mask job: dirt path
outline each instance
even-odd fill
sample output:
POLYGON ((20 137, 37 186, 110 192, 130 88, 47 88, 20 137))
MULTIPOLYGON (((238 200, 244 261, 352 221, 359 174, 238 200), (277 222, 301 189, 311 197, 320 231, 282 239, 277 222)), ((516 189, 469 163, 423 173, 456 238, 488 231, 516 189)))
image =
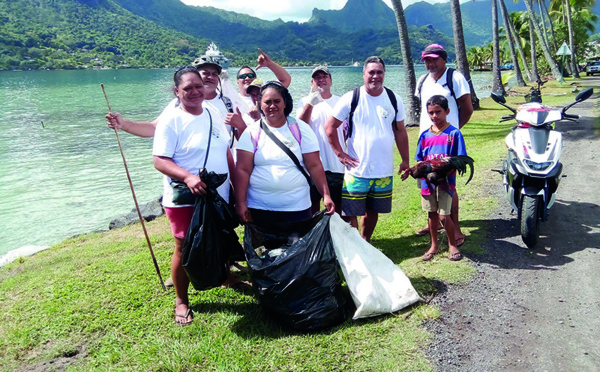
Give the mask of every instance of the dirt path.
MULTIPOLYGON (((428 356, 440 371, 600 371, 600 345, 597 335, 600 329, 600 187, 595 182, 600 174, 600 139, 593 133, 598 114, 598 87, 595 92, 592 98, 572 108, 569 113, 582 115, 580 123, 559 123, 556 128, 563 132, 564 145, 561 159, 568 177, 562 180, 558 191, 557 202, 551 209, 549 220, 540 226, 540 240, 535 250, 528 251, 520 238, 518 222, 505 196, 499 174, 489 178, 498 182, 489 190, 501 200, 501 206, 487 222, 493 226, 486 244, 484 255, 467 255, 477 264, 477 274, 472 282, 463 286, 452 286, 432 302, 442 309, 442 317, 426 325, 436 335, 428 351, 428 356)), ((590 82, 597 88, 600 84, 600 79, 590 82)))

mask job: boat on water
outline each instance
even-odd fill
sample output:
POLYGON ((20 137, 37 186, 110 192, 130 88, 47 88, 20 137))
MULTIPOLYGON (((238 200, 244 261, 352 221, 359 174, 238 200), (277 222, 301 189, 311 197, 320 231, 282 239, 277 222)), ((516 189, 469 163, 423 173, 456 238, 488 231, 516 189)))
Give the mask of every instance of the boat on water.
POLYGON ((211 61, 217 63, 224 69, 228 69, 230 61, 220 52, 217 46, 213 41, 208 46, 206 50, 205 54, 199 57, 194 61, 194 65, 202 63, 204 61, 211 61))

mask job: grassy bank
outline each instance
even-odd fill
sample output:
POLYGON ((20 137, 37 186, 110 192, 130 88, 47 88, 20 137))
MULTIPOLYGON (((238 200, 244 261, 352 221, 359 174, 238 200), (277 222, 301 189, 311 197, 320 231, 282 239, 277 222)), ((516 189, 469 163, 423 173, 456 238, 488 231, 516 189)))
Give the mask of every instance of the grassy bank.
MULTIPOLYGON (((438 317, 437 309, 425 303, 418 304, 395 314, 359 321, 350 320, 324 332, 305 334, 283 328, 264 315, 252 293, 219 288, 203 292, 191 291, 190 300, 195 317, 192 326, 180 327, 173 323, 174 292, 160 289, 140 225, 135 225, 114 231, 86 235, 68 240, 34 256, 19 260, 0 269, 0 370, 49 370, 65 368, 69 370, 224 371, 424 371, 432 369, 422 352, 430 337, 421 326, 423 320, 438 317)), ((426 264, 419 259, 429 246, 428 237, 417 237, 413 231, 425 224, 426 215, 420 208, 420 197, 413 179, 401 183, 397 177, 394 187, 393 213, 381 217, 372 242, 405 271, 424 299, 432 298, 442 286, 467 281, 474 269, 470 261, 451 262, 442 254, 426 264)), ((462 249, 467 258, 479 252, 487 230, 486 218, 498 202, 487 190, 501 187, 500 176, 489 170, 498 166, 506 151, 503 140, 513 124, 497 122, 508 111, 485 98, 464 131, 468 152, 475 160, 475 176, 469 185, 463 186, 465 178, 460 176, 457 182, 461 200, 461 222, 468 239, 462 249)), ((168 278, 170 257, 173 244, 166 218, 161 218, 147 225, 163 277, 168 278)), ((543 89, 544 103, 561 106, 575 97, 568 82, 562 86, 552 83, 543 89)), ((412 156, 418 133, 416 128, 409 129, 412 156)), ((507 97, 512 106, 524 101, 522 96, 507 97)))

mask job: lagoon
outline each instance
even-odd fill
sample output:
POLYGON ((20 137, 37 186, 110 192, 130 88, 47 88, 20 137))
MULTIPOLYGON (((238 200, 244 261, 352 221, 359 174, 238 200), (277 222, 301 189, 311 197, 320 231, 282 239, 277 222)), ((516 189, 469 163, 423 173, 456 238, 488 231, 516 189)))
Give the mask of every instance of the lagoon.
MULTIPOLYGON (((153 120, 172 98, 172 69, 149 69, 145 70, 89 70, 0 72, 0 229, 0 257, 10 251, 26 245, 50 245, 77 234, 98 230, 106 230, 110 221, 117 216, 128 213, 134 206, 114 132, 107 128, 104 117, 108 109, 99 84, 104 83, 113 110, 132 120, 153 120)), ((121 132, 120 136, 138 200, 142 204, 157 198, 162 191, 161 174, 152 167, 152 140, 133 136, 121 132)), ((361 67, 331 67, 334 94, 340 95, 362 84, 361 67)), ((309 92, 311 68, 289 68, 292 81, 290 90, 294 99, 298 100, 309 92)), ((402 66, 387 66, 386 85, 406 100, 402 66)), ((491 72, 473 72, 472 79, 478 98, 490 95, 491 72)), ((274 76, 270 71, 262 69, 257 72, 262 81, 273 80, 274 76)), ((415 65, 417 77, 426 72, 423 65, 415 65)), ((229 68, 229 76, 235 76, 238 68, 229 68)))

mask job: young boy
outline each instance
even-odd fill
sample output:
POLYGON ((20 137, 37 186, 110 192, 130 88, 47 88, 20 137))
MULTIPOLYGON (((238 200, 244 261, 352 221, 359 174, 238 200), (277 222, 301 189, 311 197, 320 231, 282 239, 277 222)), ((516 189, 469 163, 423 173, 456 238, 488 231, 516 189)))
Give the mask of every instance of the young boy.
MULTIPOLYGON (((456 171, 451 171, 444 180, 440 180, 437 187, 429 183, 424 179, 420 179, 423 210, 428 211, 428 222, 431 239, 431 247, 422 257, 422 261, 430 261, 439 251, 437 238, 440 219, 445 229, 449 244, 449 259, 453 261, 461 260, 462 256, 455 243, 455 231, 454 224, 450 216, 451 212, 452 197, 456 189, 456 171)), ((445 119, 449 113, 448 102, 444 96, 434 95, 426 102, 427 112, 433 124, 429 129, 420 135, 415 156, 417 161, 429 160, 448 156, 467 155, 464 140, 459 130, 450 125, 445 119)))

